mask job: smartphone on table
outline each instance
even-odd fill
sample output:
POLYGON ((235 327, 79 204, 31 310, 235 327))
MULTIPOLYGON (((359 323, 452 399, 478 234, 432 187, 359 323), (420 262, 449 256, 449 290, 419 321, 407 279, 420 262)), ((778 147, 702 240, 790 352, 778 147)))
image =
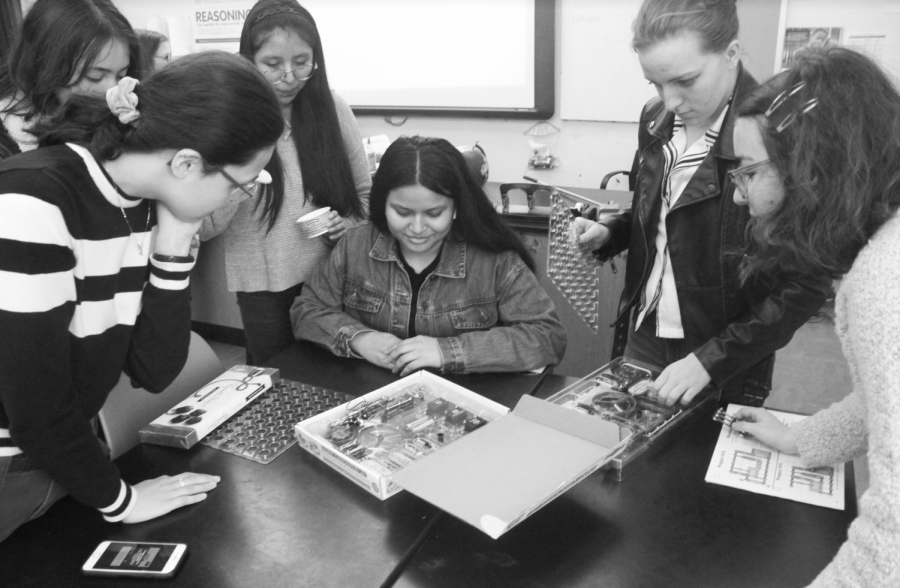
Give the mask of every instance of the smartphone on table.
POLYGON ((103 541, 94 551, 82 567, 83 573, 87 575, 118 577, 160 578, 172 578, 186 556, 186 544, 172 543, 139 542, 117 541, 103 541))

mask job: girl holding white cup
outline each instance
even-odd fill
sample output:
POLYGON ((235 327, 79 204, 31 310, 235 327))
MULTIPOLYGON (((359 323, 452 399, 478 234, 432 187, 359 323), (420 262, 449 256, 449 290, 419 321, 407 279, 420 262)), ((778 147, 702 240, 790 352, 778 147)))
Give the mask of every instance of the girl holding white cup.
POLYGON ((329 88, 320 35, 313 17, 294 0, 260 0, 248 13, 241 36, 240 54, 252 61, 271 85, 282 106, 287 131, 277 143, 276 155, 266 169, 271 173, 274 183, 260 192, 260 197, 224 209, 204 220, 201 240, 225 233, 227 289, 236 292, 247 343, 247 362, 259 365, 295 342, 288 311, 310 274, 323 263, 347 229, 364 221, 371 182, 359 128, 349 106, 329 88), (306 238, 298 218, 327 207, 326 231, 315 238, 306 238))

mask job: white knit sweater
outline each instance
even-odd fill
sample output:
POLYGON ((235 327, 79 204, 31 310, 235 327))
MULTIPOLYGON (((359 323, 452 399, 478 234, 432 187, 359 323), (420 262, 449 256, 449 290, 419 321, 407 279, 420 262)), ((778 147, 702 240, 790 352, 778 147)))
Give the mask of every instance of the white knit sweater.
POLYGON ((801 456, 808 465, 816 466, 842 462, 867 452, 870 474, 870 486, 860 500, 858 517, 850 526, 848 539, 831 563, 824 569, 811 586, 815 588, 847 587, 900 588, 900 215, 896 215, 881 228, 860 253, 838 289, 836 301, 836 329, 852 375, 853 391, 848 397, 792 427, 801 456))
MULTIPOLYGON (((277 151, 282 161, 285 186, 284 202, 272 230, 266 233, 267 223, 262 221, 263 206, 255 207, 255 200, 247 200, 235 206, 224 207, 205 219, 200 232, 201 239, 207 240, 223 232, 226 245, 226 277, 229 291, 282 291, 304 281, 330 253, 331 247, 321 238, 307 239, 300 234, 296 219, 316 209, 311 200, 304 198, 303 182, 293 137, 288 132, 277 142, 277 151)), ((371 187, 371 179, 359 129, 351 109, 343 99, 333 93, 344 145, 348 156, 356 189, 362 201, 364 210, 368 211, 368 194, 371 187)), ((348 219, 349 226, 354 226, 365 219, 348 219)))

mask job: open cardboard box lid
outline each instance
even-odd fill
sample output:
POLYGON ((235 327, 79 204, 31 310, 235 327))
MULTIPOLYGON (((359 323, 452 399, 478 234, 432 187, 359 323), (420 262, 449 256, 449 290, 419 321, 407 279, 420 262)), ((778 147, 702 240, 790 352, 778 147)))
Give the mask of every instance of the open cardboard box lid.
POLYGON ((418 461, 393 474, 394 483, 479 529, 495 539, 607 462, 628 440, 620 438, 620 428, 615 424, 529 396, 523 396, 512 412, 495 420, 426 458, 418 461))

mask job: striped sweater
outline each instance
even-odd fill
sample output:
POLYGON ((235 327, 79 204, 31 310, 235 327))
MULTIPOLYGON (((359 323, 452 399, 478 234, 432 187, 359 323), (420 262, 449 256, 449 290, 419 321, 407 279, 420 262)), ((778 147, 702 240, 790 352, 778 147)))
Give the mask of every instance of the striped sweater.
POLYGON ((73 145, 60 145, 19 155, 0 162, 0 457, 25 453, 78 500, 99 509, 110 522, 124 519, 134 505, 134 494, 101 449, 89 422, 99 411, 123 370, 140 386, 158 393, 178 375, 187 357, 190 335, 188 275, 193 263, 161 263, 148 259, 156 233, 155 206, 150 200, 121 198, 87 150, 73 145))

